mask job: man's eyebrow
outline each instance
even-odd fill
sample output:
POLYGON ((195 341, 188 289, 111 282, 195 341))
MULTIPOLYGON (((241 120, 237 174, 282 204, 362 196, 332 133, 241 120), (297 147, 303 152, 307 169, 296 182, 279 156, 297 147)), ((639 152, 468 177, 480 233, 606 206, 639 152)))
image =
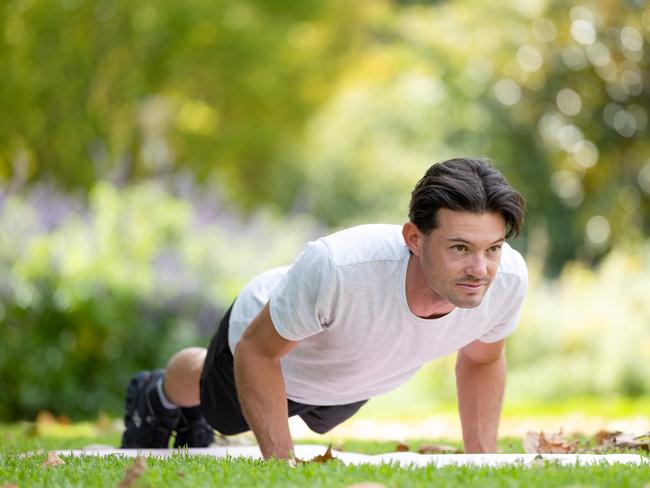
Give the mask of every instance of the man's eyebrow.
MULTIPOLYGON (((446 239, 447 241, 452 242, 459 242, 464 244, 473 245, 473 243, 472 242, 460 237, 451 237, 446 239)), ((496 244, 505 242, 505 238, 501 237, 489 245, 491 246, 496 244)))

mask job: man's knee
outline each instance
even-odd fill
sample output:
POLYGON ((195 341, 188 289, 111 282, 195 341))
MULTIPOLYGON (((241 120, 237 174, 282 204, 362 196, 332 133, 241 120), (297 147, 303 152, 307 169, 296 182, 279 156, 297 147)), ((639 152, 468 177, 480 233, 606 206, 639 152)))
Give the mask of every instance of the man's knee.
POLYGON ((195 347, 191 347, 182 350, 175 354, 169 361, 165 370, 164 388, 167 396, 174 403, 180 406, 192 406, 200 404, 200 377, 207 352, 205 348, 195 347))
POLYGON ((191 374, 200 376, 207 352, 206 348, 196 347, 188 347, 176 353, 169 361, 166 368, 166 373, 179 373, 185 375, 191 374))

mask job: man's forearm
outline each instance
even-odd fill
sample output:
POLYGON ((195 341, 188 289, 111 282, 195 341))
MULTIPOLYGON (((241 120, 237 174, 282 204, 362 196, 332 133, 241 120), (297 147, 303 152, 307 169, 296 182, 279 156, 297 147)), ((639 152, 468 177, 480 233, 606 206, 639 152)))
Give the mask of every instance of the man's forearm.
POLYGON ((288 424, 288 417, 286 392, 279 362, 266 358, 261 358, 247 352, 244 347, 242 351, 238 346, 235 356, 234 363, 235 377, 238 395, 244 416, 255 435, 263 455, 266 459, 274 457, 284 459, 290 459, 293 447, 288 424))
POLYGON ((506 361, 503 355, 497 360, 486 363, 476 363, 461 354, 458 359, 456 366, 457 389, 459 409, 462 427, 465 452, 472 453, 496 452, 497 436, 506 376, 506 361))

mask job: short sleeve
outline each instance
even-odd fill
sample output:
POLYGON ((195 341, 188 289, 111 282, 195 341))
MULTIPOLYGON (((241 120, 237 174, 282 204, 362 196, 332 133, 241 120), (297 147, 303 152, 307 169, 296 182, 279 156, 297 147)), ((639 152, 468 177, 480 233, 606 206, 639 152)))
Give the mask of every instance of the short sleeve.
POLYGON ((309 243, 304 251, 296 260, 272 293, 270 299, 270 314, 276 329, 281 336, 289 340, 297 341, 321 332, 328 323, 332 314, 336 289, 336 280, 334 268, 329 250, 321 240, 309 243))
POLYGON ((479 337, 480 341, 486 343, 493 343, 505 338, 514 332, 518 324, 522 307, 526 293, 528 281, 525 263, 522 268, 518 273, 511 276, 510 285, 510 293, 507 294, 508 298, 504 307, 505 312, 495 326, 494 326, 486 333, 479 337))

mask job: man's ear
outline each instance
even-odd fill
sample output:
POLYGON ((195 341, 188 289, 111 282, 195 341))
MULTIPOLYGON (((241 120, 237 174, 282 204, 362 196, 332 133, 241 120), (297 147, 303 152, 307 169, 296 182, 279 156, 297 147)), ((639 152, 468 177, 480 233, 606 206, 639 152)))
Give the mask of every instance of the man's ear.
POLYGON ((418 229, 416 225, 411 222, 408 222, 403 225, 402 234, 406 245, 414 256, 420 256, 420 252, 422 240, 422 232, 418 229))

